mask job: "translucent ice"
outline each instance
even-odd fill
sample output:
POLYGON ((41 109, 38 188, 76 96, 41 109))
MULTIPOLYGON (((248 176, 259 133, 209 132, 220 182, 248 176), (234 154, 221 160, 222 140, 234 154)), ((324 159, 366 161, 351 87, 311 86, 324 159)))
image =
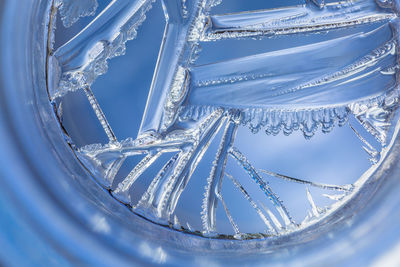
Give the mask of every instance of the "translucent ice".
POLYGON ((60 12, 61 18, 65 27, 69 27, 73 25, 74 23, 78 21, 79 18, 87 16, 91 16, 94 15, 96 10, 98 6, 97 0, 82 0, 78 1, 72 0, 59 0, 60 2, 59 10, 60 12))
MULTIPOLYGON (((309 0, 304 5, 226 14, 211 14, 210 10, 222 1, 216 0, 162 0, 166 26, 138 137, 118 141, 90 87, 98 76, 106 73, 108 59, 125 54, 125 42, 136 37, 138 28, 146 18, 146 14, 155 0, 113 0, 86 28, 55 51, 48 54, 50 99, 56 102, 68 93, 78 90, 84 91, 95 114, 108 138, 108 143, 87 145, 76 151, 79 158, 104 187, 110 190, 113 196, 130 207, 135 212, 153 221, 180 230, 195 231, 211 238, 219 234, 218 207, 223 211, 235 239, 248 238, 222 189, 224 177, 262 221, 266 235, 278 235, 301 229, 325 216, 334 209, 335 204, 320 209, 318 195, 311 193, 308 187, 324 191, 323 198, 338 204, 356 191, 358 184, 337 185, 296 178, 263 169, 257 169, 245 154, 235 147, 235 141, 241 126, 246 125, 254 134, 263 129, 266 134, 275 136, 282 132, 287 136, 300 129, 308 140, 320 129, 328 134, 338 126, 349 126, 373 164, 377 165, 393 133, 393 120, 398 118, 399 24, 399 1, 369 0, 337 1, 309 0), (312 38, 315 34, 325 35, 323 40, 293 43, 287 48, 273 48, 242 56, 229 55, 227 59, 203 64, 195 63, 202 44, 234 40, 233 45, 246 39, 269 41, 270 37, 279 38, 290 35, 312 38), (217 143, 206 173, 202 178, 204 190, 199 217, 200 229, 176 213, 182 196, 196 170, 213 142, 217 143), (294 183, 307 188, 303 191, 309 214, 303 222, 296 222, 287 204, 267 180, 272 177, 287 183, 294 183), (133 203, 131 191, 148 169, 156 170, 138 199, 137 203, 133 203), (135 155, 142 155, 141 159, 123 178, 115 179, 125 159, 135 155), (246 182, 227 172, 229 160, 234 161, 241 172, 251 182, 246 182), (247 187, 253 184, 266 202, 259 201, 247 187), (361 132, 351 124, 345 124, 350 120, 365 131, 361 132)), ((97 4, 94 0, 76 1, 64 0, 59 7, 65 25, 69 26, 80 17, 93 14, 97 4)), ((59 117, 64 113, 61 103, 57 108, 59 117)))
MULTIPOLYGON (((62 96, 69 91, 73 91, 84 88, 91 85, 98 76, 104 74, 107 70, 107 61, 108 59, 125 54, 125 43, 129 40, 136 38, 138 28, 146 18, 145 14, 151 7, 153 0, 114 0, 85 28, 80 33, 54 52, 51 56, 50 61, 51 67, 58 71, 50 82, 50 92, 53 99, 62 96)), ((73 0, 74 5, 82 2, 73 0)))

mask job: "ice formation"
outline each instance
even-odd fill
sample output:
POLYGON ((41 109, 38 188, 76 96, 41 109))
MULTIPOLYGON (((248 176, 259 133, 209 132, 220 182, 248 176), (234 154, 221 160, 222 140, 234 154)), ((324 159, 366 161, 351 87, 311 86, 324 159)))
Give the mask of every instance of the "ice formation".
MULTIPOLYGON (((94 144, 78 149, 78 156, 105 187, 110 188, 114 197, 131 206, 134 211, 160 224, 171 225, 176 228, 184 227, 175 213, 181 195, 208 147, 220 129, 225 128, 205 186, 201 217, 203 234, 207 236, 218 235, 216 213, 217 203, 221 203, 237 238, 244 238, 230 211, 221 191, 222 180, 226 175, 264 222, 268 235, 278 235, 302 228, 334 209, 329 207, 319 208, 307 187, 306 193, 311 209, 304 222, 294 222, 283 202, 260 174, 335 192, 340 194, 324 194, 328 198, 339 203, 354 191, 354 185, 326 185, 263 170, 257 170, 234 145, 239 125, 247 125, 253 133, 263 130, 269 135, 287 134, 300 129, 306 138, 311 138, 319 127, 325 134, 346 123, 352 116, 384 147, 388 144, 398 106, 398 94, 399 0, 360 0, 329 2, 322 0, 311 0, 300 6, 217 15, 211 15, 210 10, 222 1, 200 0, 177 0, 163 1, 166 24, 157 65, 138 139, 117 140, 90 88, 95 79, 107 71, 107 60, 124 54, 126 42, 135 38, 139 27, 146 18, 146 13, 156 0, 113 0, 92 22, 77 35, 58 49, 49 53, 48 64, 52 72, 48 80, 50 97, 55 100, 77 90, 84 90, 109 140, 108 144, 94 144), (199 46, 204 42, 216 42, 226 39, 266 38, 297 34, 315 34, 341 30, 370 24, 369 31, 352 32, 320 42, 257 54, 204 65, 196 65, 196 56, 200 53, 199 46), (129 191, 140 176, 164 153, 175 153, 157 173, 138 203, 132 204, 129 191), (225 171, 228 158, 232 158, 261 189, 273 208, 257 203, 240 182, 225 171), (116 174, 127 157, 140 154, 145 156, 115 188, 111 188, 116 174)), ((58 6, 65 26, 69 26, 80 17, 93 14, 97 5, 95 0, 64 0, 58 6)), ((379 162, 380 150, 372 146, 356 129, 350 126, 362 142, 373 163, 379 162)))
POLYGON ((93 16, 95 13, 98 6, 97 0, 82 0, 78 1, 72 0, 59 0, 59 10, 63 23, 65 27, 70 27, 82 17, 89 16, 93 16))

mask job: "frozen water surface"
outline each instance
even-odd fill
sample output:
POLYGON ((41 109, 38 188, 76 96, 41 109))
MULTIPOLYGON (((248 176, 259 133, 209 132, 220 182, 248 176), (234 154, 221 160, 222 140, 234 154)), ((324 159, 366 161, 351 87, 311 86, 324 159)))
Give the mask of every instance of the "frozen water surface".
POLYGON ((141 0, 95 1, 55 0, 50 30, 53 42, 49 42, 48 69, 49 95, 67 139, 75 151, 78 158, 93 175, 116 199, 130 207, 132 211, 154 222, 177 230, 209 237, 247 239, 282 235, 308 227, 338 209, 364 186, 364 182, 383 160, 391 144, 398 118, 398 90, 399 2, 378 0, 329 1, 317 0, 263 1, 173 0, 169 1, 141 0), (61 41, 66 36, 71 36, 70 40, 61 41))

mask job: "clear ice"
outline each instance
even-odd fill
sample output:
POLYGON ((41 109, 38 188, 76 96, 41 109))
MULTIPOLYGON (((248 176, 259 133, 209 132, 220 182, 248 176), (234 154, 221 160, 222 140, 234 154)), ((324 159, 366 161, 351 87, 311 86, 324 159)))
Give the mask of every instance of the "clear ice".
POLYGON ((98 6, 97 0, 82 0, 78 1, 72 0, 59 0, 59 10, 64 27, 69 27, 78 21, 80 17, 92 16, 94 15, 98 6))
MULTIPOLYGON (((256 168, 234 145, 238 127, 245 124, 254 133, 263 130, 270 136, 283 132, 286 136, 300 129, 308 140, 319 129, 328 134, 337 126, 344 126, 351 116, 381 144, 382 148, 373 147, 354 127, 350 126, 375 165, 379 162, 380 150, 388 144, 398 105, 399 0, 351 0, 326 3, 322 0, 308 0, 303 5, 245 12, 214 15, 209 12, 222 1, 202 0, 166 0, 162 2, 166 23, 159 56, 138 137, 119 141, 114 134, 90 87, 97 77, 107 72, 107 60, 124 55, 126 42, 135 38, 139 29, 155 0, 113 0, 95 19, 78 34, 59 48, 49 53, 49 93, 53 101, 77 90, 84 90, 91 105, 109 140, 109 144, 93 144, 78 149, 78 156, 105 187, 110 188, 114 197, 131 206, 133 211, 161 224, 193 230, 188 221, 182 226, 175 212, 181 196, 208 147, 218 133, 223 132, 205 187, 201 214, 202 234, 206 236, 218 236, 217 203, 221 204, 232 227, 236 239, 244 237, 223 196, 222 183, 226 175, 265 224, 267 235, 278 235, 299 229, 334 209, 318 207, 309 191, 311 187, 333 191, 322 195, 335 202, 343 200, 354 191, 354 185, 330 185, 317 183, 256 168), (202 43, 226 40, 260 39, 300 34, 322 34, 329 31, 344 31, 343 35, 320 42, 257 54, 202 65, 195 63, 202 43), (305 192, 311 209, 304 222, 295 222, 284 203, 261 174, 307 186, 305 192), (131 203, 130 188, 135 186, 137 179, 165 153, 174 154, 157 173, 137 204, 131 203), (237 162, 249 178, 255 182, 271 203, 268 208, 263 202, 258 204, 234 175, 226 173, 228 158, 237 162), (116 175, 125 159, 137 155, 145 156, 116 187, 112 187, 116 175), (346 32, 348 28, 369 25, 368 31, 346 32)), ((95 14, 97 0, 63 0, 57 5, 65 27, 70 26, 81 17, 95 14)))

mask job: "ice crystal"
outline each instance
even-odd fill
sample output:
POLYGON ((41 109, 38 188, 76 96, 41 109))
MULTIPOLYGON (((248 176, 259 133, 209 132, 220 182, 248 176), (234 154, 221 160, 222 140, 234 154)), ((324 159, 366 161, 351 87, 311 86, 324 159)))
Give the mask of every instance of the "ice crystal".
POLYGON ((95 13, 98 6, 98 4, 97 0, 82 0, 78 1, 72 0, 59 0, 60 2, 59 7, 61 18, 65 27, 69 27, 79 20, 79 18, 87 16, 93 16, 95 13))
MULTIPOLYGON (((240 150, 234 146, 239 127, 246 125, 254 134, 263 129, 267 135, 290 134, 298 130, 302 131, 305 138, 310 139, 319 128, 324 133, 330 133, 337 126, 349 126, 357 137, 374 165, 379 164, 381 152, 389 143, 398 109, 399 33, 399 0, 363 0, 328 2, 321 0, 309 0, 303 5, 245 12, 215 15, 210 12, 213 7, 220 4, 221 0, 178 0, 162 1, 166 25, 160 52, 138 138, 118 141, 90 86, 98 76, 106 73, 108 59, 124 55, 126 42, 135 38, 138 30, 155 0, 114 0, 80 33, 55 51, 49 46, 49 97, 54 101, 76 90, 83 90, 110 143, 88 145, 77 150, 78 157, 104 186, 111 190, 113 196, 131 207, 133 211, 151 220, 174 228, 200 232, 208 237, 219 235, 217 209, 220 202, 236 239, 249 238, 235 219, 223 191, 223 178, 227 177, 264 223, 266 235, 279 235, 303 228, 334 210, 334 206, 319 208, 308 187, 326 191, 321 195, 336 203, 343 201, 355 191, 356 184, 339 185, 320 183, 256 168, 240 150), (216 42, 227 39, 239 40, 250 38, 258 39, 291 35, 320 34, 333 30, 342 33, 311 44, 294 44, 289 48, 254 54, 202 65, 196 63, 196 58, 201 52, 199 45, 206 42, 216 42), (175 213, 183 192, 210 145, 214 141, 219 143, 205 183, 200 217, 203 229, 195 229, 175 213), (289 209, 267 180, 273 178, 306 186, 305 194, 311 209, 304 222, 296 222, 289 213, 289 209), (130 192, 145 171, 153 167, 160 157, 173 153, 159 168, 137 203, 132 202, 130 192), (235 161, 249 180, 259 187, 269 205, 258 201, 235 176, 227 173, 228 160, 235 161), (127 175, 113 187, 117 173, 126 159, 136 155, 144 155, 127 175), (349 123, 349 118, 353 118, 366 132, 377 140, 381 147, 371 144, 371 140, 349 123), (337 194, 325 194, 327 190, 337 194), (221 132, 222 138, 216 137, 221 132)), ((94 14, 97 6, 96 0, 63 0, 58 6, 64 26, 70 26, 80 17, 94 14)), ((63 117, 62 104, 56 110, 59 117, 63 117)))
MULTIPOLYGON (((50 89, 52 98, 60 97, 71 91, 75 91, 91 85, 98 76, 107 72, 107 61, 114 57, 125 54, 125 43, 130 40, 134 39, 137 35, 137 30, 146 18, 146 14, 154 0, 117 0, 111 2, 107 8, 101 13, 84 29, 76 36, 64 45, 55 51, 51 58, 52 67, 57 69, 54 80, 50 81, 51 86, 50 89)), ((81 1, 69 0, 75 6, 80 5, 81 1)), ((79 10, 85 6, 79 6, 79 10)))

